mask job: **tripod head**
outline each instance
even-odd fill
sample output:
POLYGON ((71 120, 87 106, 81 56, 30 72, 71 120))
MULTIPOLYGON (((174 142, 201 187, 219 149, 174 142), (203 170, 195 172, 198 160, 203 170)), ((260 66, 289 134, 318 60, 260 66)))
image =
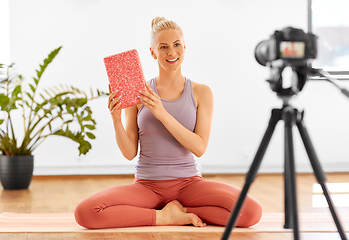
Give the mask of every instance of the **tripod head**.
POLYGON ((321 69, 312 68, 310 63, 306 61, 302 62, 296 65, 280 59, 274 61, 268 62, 267 65, 270 69, 270 76, 267 80, 269 83, 272 90, 277 93, 277 96, 286 102, 293 96, 298 94, 303 88, 309 78, 314 79, 324 80, 328 81, 341 90, 342 93, 348 97, 349 97, 349 90, 343 88, 336 83, 336 79, 329 73, 321 69), (290 67, 292 70, 292 82, 290 87, 284 88, 283 83, 284 79, 283 78, 282 73, 286 67, 290 67))
POLYGON ((279 59, 268 63, 267 65, 270 69, 270 76, 267 80, 269 83, 272 90, 277 93, 278 97, 290 97, 296 94, 302 90, 307 80, 308 73, 313 69, 308 66, 306 62, 295 66, 289 65, 283 59, 279 59), (290 87, 284 88, 283 85, 284 80, 282 74, 286 67, 290 67, 292 70, 292 82, 290 87))

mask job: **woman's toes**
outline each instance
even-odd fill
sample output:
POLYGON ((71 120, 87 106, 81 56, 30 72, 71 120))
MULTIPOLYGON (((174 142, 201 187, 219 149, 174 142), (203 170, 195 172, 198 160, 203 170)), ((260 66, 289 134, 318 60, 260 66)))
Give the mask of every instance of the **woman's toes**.
POLYGON ((192 224, 196 227, 204 227, 208 225, 202 221, 197 215, 192 213, 187 213, 190 214, 192 224))

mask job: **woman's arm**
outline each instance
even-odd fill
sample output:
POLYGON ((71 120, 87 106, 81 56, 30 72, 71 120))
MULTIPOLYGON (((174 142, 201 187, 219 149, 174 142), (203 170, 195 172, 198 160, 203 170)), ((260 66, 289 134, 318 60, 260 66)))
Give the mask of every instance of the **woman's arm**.
POLYGON ((144 105, 149 108, 157 119, 162 122, 167 129, 176 139, 180 143, 187 149, 197 156, 199 157, 203 155, 207 148, 209 140, 210 135, 213 111, 213 95, 211 90, 208 86, 201 84, 193 83, 193 89, 194 95, 197 100, 197 115, 196 126, 194 132, 189 130, 182 125, 164 109, 159 96, 148 86, 147 86, 149 93, 145 92, 141 92, 143 96, 140 97, 144 105))
POLYGON ((114 92, 110 94, 109 99, 108 105, 112 116, 115 133, 116 141, 120 150, 125 158, 131 160, 137 155, 138 151, 138 134, 137 115, 138 109, 137 111, 137 106, 133 106, 125 109, 125 115, 126 119, 125 128, 124 127, 121 120, 121 109, 118 109, 121 97, 116 97, 117 93, 114 92))

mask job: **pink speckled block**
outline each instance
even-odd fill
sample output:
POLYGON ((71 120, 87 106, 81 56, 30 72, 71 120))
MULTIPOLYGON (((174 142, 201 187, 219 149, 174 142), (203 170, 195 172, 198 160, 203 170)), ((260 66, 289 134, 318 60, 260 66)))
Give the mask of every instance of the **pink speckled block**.
POLYGON ((139 91, 146 91, 146 82, 137 49, 127 51, 112 55, 104 58, 104 62, 106 69, 110 85, 112 91, 118 90, 118 96, 121 96, 121 102, 120 109, 129 107, 141 103, 138 97, 139 95, 139 91))

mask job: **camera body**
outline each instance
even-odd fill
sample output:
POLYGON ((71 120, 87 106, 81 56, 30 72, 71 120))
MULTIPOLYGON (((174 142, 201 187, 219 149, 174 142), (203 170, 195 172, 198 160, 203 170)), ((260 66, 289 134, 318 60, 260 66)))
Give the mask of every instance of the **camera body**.
POLYGON ((308 59, 315 59, 317 56, 317 36, 311 33, 306 33, 301 29, 291 27, 287 27, 280 31, 276 31, 271 35, 270 39, 262 41, 256 46, 255 53, 255 57, 258 63, 264 66, 266 66, 268 62, 271 62, 275 60, 282 59, 285 65, 294 66, 299 66, 305 64, 308 59))

